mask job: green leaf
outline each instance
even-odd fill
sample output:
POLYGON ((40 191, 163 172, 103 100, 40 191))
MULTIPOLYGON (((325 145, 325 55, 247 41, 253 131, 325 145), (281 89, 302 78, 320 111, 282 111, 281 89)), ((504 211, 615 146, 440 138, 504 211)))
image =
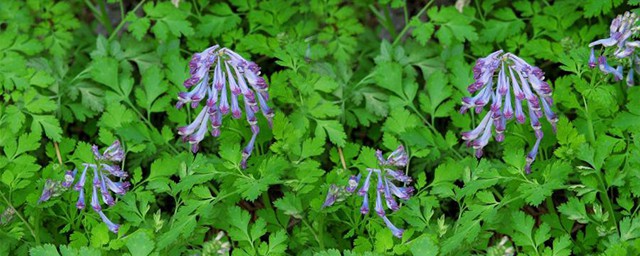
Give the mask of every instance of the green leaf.
POLYGON ((512 237, 514 242, 518 245, 522 246, 531 251, 537 251, 537 248, 544 244, 544 242, 551 237, 550 231, 550 227, 545 223, 539 226, 535 232, 533 231, 534 227, 534 220, 531 216, 527 215, 523 212, 519 211, 512 212, 512 226, 516 232, 512 237))
POLYGON ((115 59, 107 57, 99 57, 93 61, 91 66, 90 73, 92 79, 109 87, 115 92, 121 92, 118 79, 119 76, 118 71, 118 61, 115 59))
POLYGON ((346 140, 346 134, 342 125, 336 120, 316 120, 317 126, 315 132, 315 136, 323 138, 325 137, 323 130, 325 131, 328 136, 330 141, 336 145, 340 147, 344 147, 346 140))
POLYGON ((44 130, 45 135, 52 140, 58 142, 62 139, 62 130, 59 123, 58 119, 51 115, 32 115, 33 119, 33 124, 32 122, 31 130, 35 133, 40 133, 44 130))
POLYGON ((404 97, 402 85, 403 85, 403 81, 402 76, 403 74, 401 65, 397 63, 393 62, 384 62, 378 65, 374 71, 374 77, 377 85, 388 90, 397 95, 401 97, 404 97))
POLYGON ((285 214, 290 215, 296 218, 301 219, 302 217, 303 209, 301 200, 294 194, 284 194, 286 195, 279 199, 274 202, 274 206, 278 208, 280 210, 284 211, 285 214))
POLYGON ((195 34, 190 22, 187 20, 188 14, 180 9, 176 8, 169 2, 161 2, 154 5, 153 1, 148 3, 143 6, 145 12, 148 16, 156 21, 151 30, 160 41, 167 41, 170 32, 173 36, 178 37, 182 35, 189 36, 195 34))
POLYGON ((589 222, 589 218, 586 211, 585 206, 580 200, 574 197, 570 197, 568 201, 564 204, 563 204, 558 207, 558 211, 572 220, 576 221, 580 223, 585 224, 589 222))
POLYGON ((496 10, 492 11, 492 15, 497 18, 489 20, 484 24, 484 28, 481 30, 479 34, 482 35, 479 40, 481 42, 499 42, 503 41, 507 38, 519 34, 525 26, 525 23, 517 17, 515 13, 509 8, 503 8, 496 10))
POLYGON ((268 255, 272 254, 276 255, 280 254, 284 254, 288 246, 287 243, 287 234, 284 229, 279 231, 274 233, 272 233, 269 237, 269 246, 268 255))
POLYGON ((40 246, 34 247, 29 250, 30 255, 33 256, 58 256, 61 254, 59 254, 57 249, 54 245, 50 244, 45 244, 40 246))
POLYGON ((423 46, 427 45, 426 44, 431 38, 433 34, 435 29, 433 24, 428 22, 422 22, 417 18, 413 18, 410 22, 410 26, 414 26, 414 30, 411 32, 413 37, 423 46))
POLYGON ((443 72, 435 72, 428 78, 426 82, 426 86, 428 97, 423 96, 419 98, 422 109, 430 114, 431 116, 436 117, 445 116, 451 112, 446 110, 444 115, 436 115, 443 102, 449 98, 452 94, 452 90, 450 86, 447 86, 448 82, 443 72))
POLYGON ((148 236, 146 232, 142 231, 139 231, 127 237, 126 241, 126 245, 132 255, 141 256, 146 256, 150 254, 153 250, 155 246, 154 241, 148 236))
POLYGON ((163 111, 167 104, 160 106, 160 108, 154 106, 159 103, 158 97, 165 93, 168 89, 167 83, 162 79, 164 79, 161 71, 157 66, 152 66, 144 71, 142 75, 142 83, 144 91, 136 91, 136 97, 139 103, 144 107, 150 112, 158 112, 163 111))
POLYGON ((234 29, 241 21, 240 16, 233 12, 233 10, 225 3, 215 3, 210 9, 214 15, 204 15, 200 18, 200 22, 196 28, 196 31, 205 35, 214 37, 218 37, 222 35, 226 32, 234 29))
POLYGON ((610 12, 614 8, 622 4, 623 0, 587 0, 583 3, 584 13, 584 17, 593 17, 610 12))
POLYGON ((570 236, 565 234, 559 238, 557 238, 553 239, 553 245, 552 250, 549 250, 549 248, 545 248, 543 252, 544 255, 561 256, 567 256, 571 255, 572 251, 571 249, 572 245, 572 242, 570 236))
POLYGON ((473 19, 462 14, 456 10, 453 6, 438 8, 439 7, 434 7, 429 10, 428 15, 432 20, 432 21, 440 26, 436 33, 436 35, 442 44, 451 45, 454 41, 454 40, 459 42, 470 41, 474 41, 478 39, 478 35, 475 29, 471 24, 473 19))
POLYGON ((227 209, 227 220, 231 227, 228 231, 229 236, 235 241, 242 241, 252 243, 257 240, 266 233, 266 224, 263 219, 258 219, 251 228, 249 231, 249 224, 250 218, 249 213, 243 210, 236 206, 232 206, 227 209))
POLYGON ((301 153, 300 158, 303 159, 310 157, 319 155, 323 153, 324 151, 324 146, 325 142, 324 140, 317 137, 313 138, 309 138, 305 140, 302 144, 302 149, 301 153))
POLYGON ((640 219, 636 217, 636 218, 631 219, 628 217, 624 217, 620 222, 620 240, 625 241, 630 241, 632 240, 640 237, 640 219))
POLYGON ((434 256, 438 255, 439 249, 438 245, 433 241, 433 239, 426 235, 423 235, 413 240, 410 250, 414 256, 428 256, 432 255, 434 256))

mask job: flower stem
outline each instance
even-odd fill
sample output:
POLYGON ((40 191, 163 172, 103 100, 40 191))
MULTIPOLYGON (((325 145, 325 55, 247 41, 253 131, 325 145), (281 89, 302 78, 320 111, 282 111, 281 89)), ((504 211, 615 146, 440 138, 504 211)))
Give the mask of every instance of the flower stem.
POLYGON ((16 214, 26 226, 30 232, 32 236, 33 236, 37 246, 38 244, 39 246, 40 242, 39 238, 36 233, 32 227, 27 221, 24 217, 11 203, 2 191, 0 191, 0 195, 3 199, 8 207, 12 208, 16 214))
MULTIPOLYGON (((394 46, 399 42, 401 38, 403 38, 406 33, 410 27, 408 23, 407 23, 403 29, 396 37, 392 44, 394 46)), ((421 16, 431 5, 434 1, 435 0, 431 0, 421 9, 420 9, 418 13, 411 18, 416 18, 421 16)))
MULTIPOLYGON (((111 41, 115 36, 120 29, 124 26, 126 16, 123 16, 120 22, 116 28, 112 30, 112 31, 109 35, 109 37, 107 41, 111 41)), ((140 6, 141 8, 142 4, 147 0, 143 0, 135 6, 134 9, 129 12, 126 13, 135 13, 140 6)))

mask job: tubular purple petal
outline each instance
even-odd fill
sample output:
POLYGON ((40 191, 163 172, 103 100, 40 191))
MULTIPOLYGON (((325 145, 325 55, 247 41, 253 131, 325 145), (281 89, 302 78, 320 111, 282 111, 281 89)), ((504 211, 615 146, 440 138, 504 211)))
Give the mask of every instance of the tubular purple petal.
POLYGON ((391 169, 386 168, 388 169, 385 169, 386 174, 395 180, 405 183, 409 183, 412 181, 411 177, 410 177, 406 175, 400 171, 396 171, 391 169))
POLYGON ((358 176, 353 175, 349 178, 348 183, 345 189, 348 193, 352 193, 356 190, 359 183, 360 177, 361 179, 361 174, 356 175, 358 176))
POLYGON ((509 74, 511 79, 511 86, 512 84, 514 94, 517 100, 521 100, 520 101, 526 98, 526 96, 524 92, 523 92, 513 73, 515 71, 512 69, 508 69, 510 70, 509 74))
POLYGON ((207 114, 207 109, 203 108, 198 115, 194 121, 190 124, 189 125, 178 128, 178 134, 183 136, 187 136, 194 133, 196 129, 200 127, 207 114))
POLYGON ((367 169, 369 172, 364 182, 364 183, 358 192, 359 195, 362 196, 366 195, 368 191, 370 184, 370 178, 373 171, 372 169, 367 169))
POLYGON ((590 53, 589 60, 588 64, 590 68, 595 68, 595 67, 597 64, 596 56, 595 55, 595 51, 593 47, 590 48, 590 53))
POLYGON ((390 222, 390 220, 385 216, 382 217, 382 218, 387 227, 389 228, 394 236, 398 238, 402 238, 404 230, 398 228, 390 222))
POLYGON ((385 216, 385 211, 382 202, 381 190, 377 190, 376 193, 376 197, 375 210, 378 215, 382 217, 383 216, 385 216))
POLYGON ((119 166, 115 165, 100 164, 102 169, 107 171, 112 175, 116 177, 124 178, 128 177, 128 175, 125 171, 121 170, 119 166))
POLYGON ((74 187, 75 190, 77 191, 81 191, 83 188, 86 181, 86 173, 89 166, 88 164, 83 164, 85 167, 80 177, 80 178, 74 187))
POLYGON ((399 209, 399 206, 395 200, 392 193, 390 191, 389 187, 389 183, 391 183, 392 182, 386 179, 385 180, 385 186, 384 190, 385 200, 387 204, 387 207, 392 210, 395 211, 399 209))
POLYGON ((241 165, 243 169, 246 168, 247 160, 252 153, 254 147, 256 136, 257 138, 257 133, 253 133, 252 136, 247 145, 243 150, 242 153, 242 160, 241 165))
POLYGON ((79 209, 84 209, 85 207, 85 202, 84 189, 81 188, 79 191, 78 202, 77 200, 76 207, 79 209))
POLYGON ((365 193, 363 196, 363 201, 362 205, 360 209, 361 214, 366 215, 369 211, 369 205, 368 194, 365 193))
POLYGON ((92 187, 92 191, 91 204, 92 208, 96 211, 101 211, 101 208, 98 196, 98 191, 97 193, 98 188, 99 187, 95 185, 93 186, 92 187))
MULTIPOLYGON (((112 191, 117 194, 124 195, 127 191, 129 184, 128 182, 114 182, 105 175, 102 175, 102 179, 108 189, 112 191)), ((104 189, 103 192, 105 191, 104 189)))
POLYGON ((114 223, 109 219, 106 216, 102 211, 98 211, 98 213, 102 220, 107 226, 110 231, 117 234, 119 230, 119 225, 114 223))
POLYGON ((227 92, 226 88, 223 88, 221 91, 220 96, 219 109, 222 114, 225 115, 229 112, 229 105, 227 96, 227 92))
POLYGON ((527 174, 531 173, 531 164, 535 161, 538 151, 539 146, 541 139, 542 138, 538 138, 535 143, 533 148, 532 149, 527 155, 526 160, 526 164, 525 169, 527 174))
POLYGON ((237 119, 241 118, 242 114, 242 113, 238 104, 237 96, 235 95, 231 95, 231 110, 233 118, 237 119))
POLYGON ((55 184, 56 183, 49 179, 47 179, 43 188, 42 194, 41 195, 38 201, 38 205, 39 204, 43 202, 48 201, 51 197, 55 189, 55 184))
POLYGON ((77 169, 75 169, 72 171, 70 170, 65 173, 64 180, 61 184, 63 187, 68 188, 70 187, 75 179, 75 177, 77 173, 77 169))
POLYGON ((330 206, 334 204, 337 198, 338 187, 332 184, 329 189, 325 200, 321 208, 324 208, 330 206))
POLYGON ((376 187, 376 191, 383 191, 384 189, 383 181, 381 172, 377 172, 377 175, 378 179, 376 187))
POLYGON ((465 132, 462 133, 462 139, 465 140, 470 141, 476 139, 485 128, 488 123, 490 122, 492 115, 491 113, 487 113, 480 123, 479 122, 478 126, 471 131, 465 132))

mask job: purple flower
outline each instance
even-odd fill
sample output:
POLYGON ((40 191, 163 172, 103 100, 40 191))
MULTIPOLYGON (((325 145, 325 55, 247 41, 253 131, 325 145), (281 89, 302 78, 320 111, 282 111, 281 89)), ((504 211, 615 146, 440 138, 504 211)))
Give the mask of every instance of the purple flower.
POLYGON ((595 45, 604 48, 604 53, 597 58, 599 69, 606 74, 613 74, 615 81, 619 81, 623 79, 623 64, 626 65, 631 62, 631 67, 628 72, 626 82, 628 86, 634 86, 633 75, 634 71, 633 66, 638 59, 638 56, 634 49, 640 47, 640 41, 632 41, 635 33, 640 27, 635 25, 640 18, 634 13, 629 12, 619 15, 611 22, 610 29, 610 33, 608 38, 600 39, 589 44, 590 50, 589 67, 593 69, 596 65, 595 45), (619 64, 616 69, 608 64, 605 55, 611 56, 615 64, 619 64), (611 47, 616 47, 612 52, 606 50, 611 47))
POLYGON ((322 206, 322 208, 324 208, 333 205, 336 201, 340 188, 337 186, 332 184, 330 187, 326 197, 325 201, 322 206))
MULTIPOLYGON (((117 233, 119 226, 110 221, 102 212, 103 208, 100 199, 109 206, 115 205, 115 200, 112 195, 111 192, 121 195, 124 195, 130 187, 130 183, 125 181, 114 181, 109 177, 124 179, 129 175, 117 166, 124 158, 124 150, 119 141, 116 141, 101 153, 96 145, 92 146, 92 151, 94 155, 95 163, 83 163, 84 168, 79 178, 73 188, 79 192, 78 199, 75 206, 79 209, 83 209, 86 207, 85 196, 85 185, 87 178, 89 168, 93 169, 92 180, 90 187, 91 191, 90 205, 100 216, 104 222, 112 232, 117 233)), ((58 187, 63 188, 71 187, 77 173, 77 168, 72 171, 66 171, 63 182, 53 182, 49 180, 46 184, 39 202, 45 201, 55 194, 58 187)))
POLYGON ((407 155, 402 145, 401 145, 394 151, 385 159, 382 156, 382 152, 379 150, 376 151, 376 156, 378 159, 380 165, 389 165, 398 167, 402 167, 406 166, 407 162, 407 155))
POLYGON ((192 91, 179 93, 176 107, 180 108, 188 104, 193 108, 197 108, 206 97, 206 103, 196 118, 191 124, 178 128, 178 132, 182 137, 184 141, 188 141, 194 153, 200 150, 198 146, 211 126, 211 134, 215 137, 219 136, 223 116, 231 113, 232 118, 238 119, 242 117, 243 105, 246 118, 251 128, 253 134, 243 151, 242 167, 246 169, 246 161, 253 151, 256 136, 259 132, 255 113, 262 112, 271 127, 274 113, 267 103, 269 96, 267 91, 268 87, 265 81, 260 75, 260 67, 253 62, 246 60, 232 50, 215 45, 199 53, 194 54, 189 64, 190 72, 190 77, 184 82, 184 86, 192 91))
POLYGON ((361 174, 356 175, 358 176, 353 175, 349 178, 348 183, 348 184, 345 189, 347 193, 354 193, 357 188, 359 181, 361 177, 361 174))
POLYGON ((62 186, 66 188, 70 187, 74 180, 77 173, 77 169, 72 170, 74 171, 67 171, 64 176, 64 180, 61 184, 62 186))
POLYGON ((12 220, 16 213, 15 209, 13 207, 9 206, 0 214, 0 226, 8 224, 12 220))
POLYGON ((516 122, 524 124, 528 115, 531 127, 535 130, 536 138, 540 139, 543 135, 539 119, 544 116, 555 131, 558 118, 551 109, 553 101, 551 97, 552 89, 544 80, 544 74, 538 67, 532 66, 522 59, 511 53, 505 53, 501 49, 484 58, 480 58, 473 69, 475 82, 467 87, 470 92, 478 92, 475 96, 463 98, 460 112, 464 113, 471 108, 477 113, 481 113, 485 106, 490 105, 488 111, 477 126, 472 130, 461 133, 462 139, 466 141, 467 145, 474 148, 476 157, 480 158, 483 154, 483 149, 489 142, 492 136, 499 142, 504 140, 504 132, 506 128, 507 121, 515 118, 516 122))
MULTIPOLYGON (((408 157, 402 144, 396 150, 391 153, 385 158, 380 150, 376 150, 376 156, 379 164, 378 168, 367 168, 367 175, 363 183, 357 191, 357 195, 362 197, 363 199, 360 209, 362 215, 370 213, 370 190, 372 174, 376 174, 376 184, 374 189, 375 193, 374 210, 379 217, 381 217, 387 226, 397 238, 401 238, 403 230, 395 227, 386 216, 386 212, 385 207, 393 211, 397 211, 399 206, 395 198, 407 200, 413 195, 414 189, 406 185, 412 181, 411 177, 399 170, 395 170, 395 167, 402 167, 407 165, 408 157), (399 186, 393 183, 398 182, 403 183, 403 186, 399 186)), ((346 186, 342 189, 334 185, 331 185, 324 203, 323 208, 333 204, 345 194, 353 194, 356 190, 363 174, 356 175, 352 175, 349 179, 346 186)))
POLYGON ((59 182, 55 182, 55 181, 48 179, 45 183, 42 193, 37 203, 41 203, 49 200, 53 195, 57 193, 58 187, 60 186, 59 182))
MULTIPOLYGON (((387 218, 384 206, 393 211, 399 210, 399 206, 394 197, 399 198, 403 200, 407 200, 412 196, 414 189, 408 186, 398 186, 392 182, 396 181, 405 184, 411 182, 411 178, 400 171, 391 169, 391 168, 405 166, 408 158, 403 146, 401 145, 386 158, 382 157, 382 152, 378 150, 376 153, 381 169, 371 168, 367 168, 368 173, 367 177, 358 192, 358 195, 363 197, 363 203, 360 210, 363 215, 369 213, 369 188, 371 185, 371 176, 374 172, 377 177, 375 192, 375 202, 374 209, 377 215, 383 219, 395 236, 402 237, 402 230, 396 228, 387 218)), ((350 178, 350 183, 358 179, 350 178)))

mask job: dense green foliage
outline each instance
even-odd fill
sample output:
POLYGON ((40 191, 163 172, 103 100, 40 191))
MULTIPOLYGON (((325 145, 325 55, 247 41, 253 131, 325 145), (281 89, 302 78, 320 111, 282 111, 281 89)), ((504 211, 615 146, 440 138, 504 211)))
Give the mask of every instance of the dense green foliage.
POLYGON ((609 24, 616 15, 637 8, 638 0, 545 0, 423 1, 373 0, 349 2, 332 1, 234 0, 227 2, 204 0, 149 1, 97 0, 9 0, 0 4, 0 255, 214 255, 224 241, 230 243, 232 255, 460 255, 477 254, 504 255, 506 250, 524 255, 635 255, 640 254, 640 141, 640 87, 630 87, 588 67, 589 42, 609 36, 609 24), (194 112, 173 107, 188 73, 190 55, 215 44, 230 48, 261 66, 271 94, 270 105, 275 111, 272 130, 260 115, 260 132, 247 169, 240 168, 242 147, 252 135, 246 121, 226 117, 220 138, 206 137, 195 155, 175 132, 195 116, 194 112), (474 128, 479 115, 457 113, 462 97, 470 95, 465 88, 473 82, 472 69, 476 59, 499 49, 510 51, 542 69, 553 89, 554 109, 559 117, 556 134, 543 122, 544 138, 530 175, 524 174, 525 154, 535 140, 531 126, 508 123, 505 142, 490 142, 479 160, 460 138, 460 132, 474 128), (413 177, 416 194, 388 217, 406 232, 401 239, 395 238, 379 217, 360 214, 361 197, 342 196, 334 206, 321 208, 331 184, 346 185, 349 177, 377 164, 374 150, 391 151, 403 144, 411 157, 405 171, 413 177), (120 139, 127 153, 121 167, 129 173, 130 191, 104 212, 122 227, 114 235, 90 208, 76 210, 77 193, 62 190, 47 202, 37 203, 47 179, 62 180, 65 172, 93 159, 90 145, 107 146, 120 139))

